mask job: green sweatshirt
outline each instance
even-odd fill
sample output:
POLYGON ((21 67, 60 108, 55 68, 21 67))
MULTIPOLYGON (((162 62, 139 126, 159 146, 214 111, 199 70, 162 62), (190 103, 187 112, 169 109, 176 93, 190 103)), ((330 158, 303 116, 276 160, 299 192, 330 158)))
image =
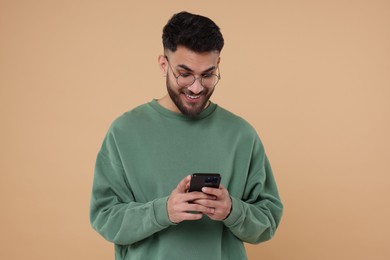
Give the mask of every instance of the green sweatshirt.
POLYGON ((182 259, 190 260, 247 259, 243 242, 258 243, 272 238, 280 221, 283 209, 269 162, 265 154, 263 146, 255 130, 243 119, 212 103, 195 120, 162 108, 157 101, 153 100, 122 115, 112 123, 97 157, 91 201, 90 216, 92 226, 106 239, 115 244, 115 259, 169 260, 182 259), (220 173, 222 177, 221 183, 227 188, 232 200, 232 211, 224 221, 214 221, 205 216, 201 220, 187 221, 175 224, 169 220, 166 206, 168 197, 172 191, 183 178, 192 173, 220 173))

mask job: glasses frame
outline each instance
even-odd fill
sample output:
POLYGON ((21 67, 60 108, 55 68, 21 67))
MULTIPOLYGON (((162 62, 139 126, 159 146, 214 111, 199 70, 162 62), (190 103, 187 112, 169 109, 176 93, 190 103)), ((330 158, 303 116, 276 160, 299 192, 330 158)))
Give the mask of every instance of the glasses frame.
POLYGON ((194 79, 192 83, 187 85, 183 86, 180 84, 179 83, 178 78, 183 75, 179 73, 179 74, 177 77, 173 69, 167 56, 165 54, 164 58, 165 57, 172 72, 172 73, 176 80, 177 85, 181 87, 188 87, 192 86, 195 82, 196 80, 200 79, 200 83, 202 87, 207 88, 213 88, 217 85, 221 78, 219 66, 217 65, 218 74, 214 74, 214 73, 209 74, 217 77, 217 81, 216 82, 213 86, 209 87, 204 86, 202 82, 202 79, 205 77, 201 75, 201 76, 196 77, 195 75, 191 74, 192 75, 194 79))

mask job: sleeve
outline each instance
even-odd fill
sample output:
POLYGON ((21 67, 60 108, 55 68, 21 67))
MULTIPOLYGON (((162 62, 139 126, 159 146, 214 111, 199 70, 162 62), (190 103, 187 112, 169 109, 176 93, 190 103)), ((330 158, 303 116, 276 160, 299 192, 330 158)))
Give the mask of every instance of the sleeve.
POLYGON ((161 198, 145 203, 136 202, 131 189, 127 182, 124 169, 121 163, 118 151, 115 144, 115 139, 112 134, 108 134, 97 157, 95 169, 90 208, 90 219, 92 227, 107 240, 119 245, 129 245, 146 238, 159 231, 163 230, 172 224, 168 217, 166 207, 167 197, 161 198))
POLYGON ((243 198, 231 197, 232 201, 232 210, 228 218, 224 220, 224 224, 229 228, 234 235, 243 241, 254 244, 269 240, 273 237, 282 217, 283 211, 283 205, 280 199, 275 181, 270 164, 262 146, 260 140, 258 140, 253 152, 250 170, 246 184, 243 198))

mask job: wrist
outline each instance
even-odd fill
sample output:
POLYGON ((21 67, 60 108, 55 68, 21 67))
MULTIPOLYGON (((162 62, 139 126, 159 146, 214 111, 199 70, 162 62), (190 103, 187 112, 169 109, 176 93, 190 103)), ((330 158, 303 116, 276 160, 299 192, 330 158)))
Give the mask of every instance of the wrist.
POLYGON ((230 201, 230 207, 228 212, 226 216, 223 220, 226 220, 230 215, 232 211, 232 203, 233 205, 231 197, 229 195, 230 201))

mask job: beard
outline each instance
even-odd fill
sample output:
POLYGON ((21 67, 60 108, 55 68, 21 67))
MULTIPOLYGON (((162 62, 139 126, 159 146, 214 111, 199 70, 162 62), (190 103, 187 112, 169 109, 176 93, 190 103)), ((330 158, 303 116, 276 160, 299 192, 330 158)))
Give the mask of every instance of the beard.
POLYGON ((212 94, 213 94, 214 88, 210 89, 204 88, 198 95, 200 95, 199 101, 195 103, 188 103, 183 99, 182 95, 188 94, 191 95, 195 95, 187 88, 183 87, 176 91, 171 85, 168 76, 166 82, 167 91, 171 99, 182 114, 187 116, 193 118, 197 117, 206 107, 212 94))

